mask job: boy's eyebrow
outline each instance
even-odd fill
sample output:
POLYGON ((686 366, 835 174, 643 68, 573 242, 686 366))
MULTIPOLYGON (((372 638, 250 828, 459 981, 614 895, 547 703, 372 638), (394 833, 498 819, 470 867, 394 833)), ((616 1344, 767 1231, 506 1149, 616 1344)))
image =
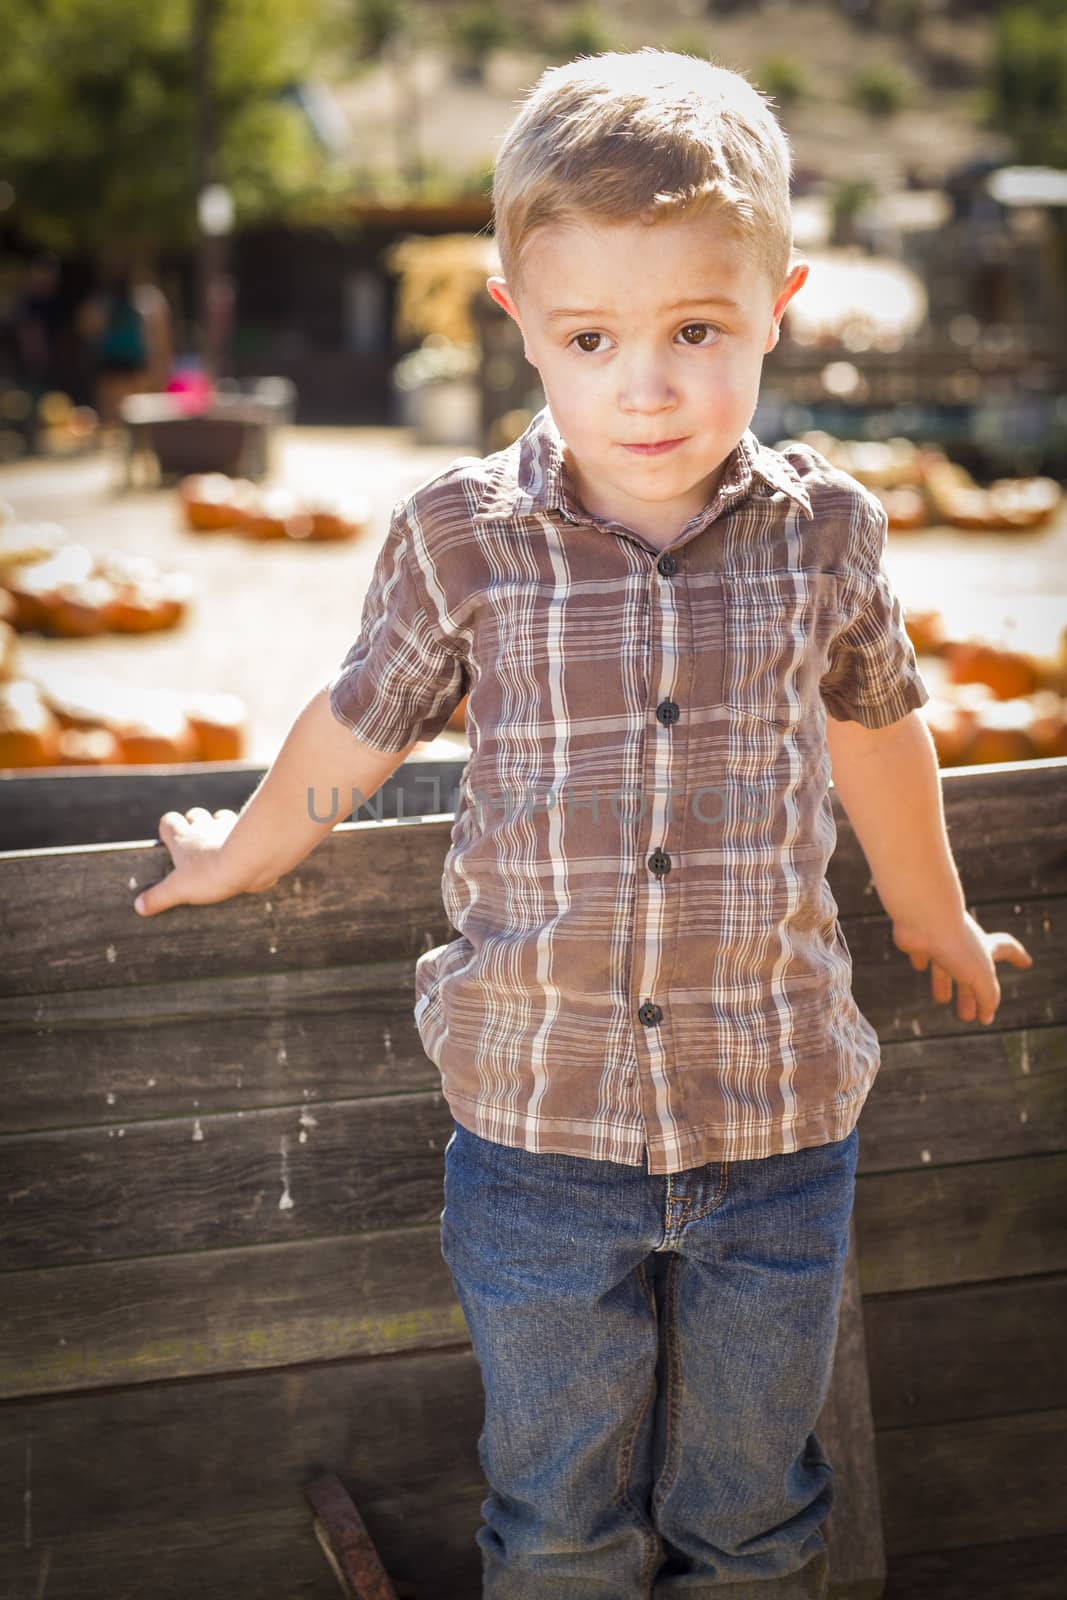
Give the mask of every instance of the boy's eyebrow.
MULTIPOLYGON (((663 311, 670 312, 681 310, 687 307, 699 307, 712 305, 721 306, 731 310, 741 310, 740 304, 728 296, 716 294, 691 296, 661 308, 663 311)), ((547 320, 561 320, 569 318, 583 318, 616 315, 606 308, 579 309, 560 308, 547 312, 547 320)))

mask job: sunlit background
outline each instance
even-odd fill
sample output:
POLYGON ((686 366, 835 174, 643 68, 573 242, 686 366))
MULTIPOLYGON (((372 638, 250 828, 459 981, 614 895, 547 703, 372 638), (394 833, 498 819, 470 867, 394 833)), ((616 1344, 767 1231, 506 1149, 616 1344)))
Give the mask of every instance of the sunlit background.
MULTIPOLYGON (((496 265, 488 194, 494 152, 519 98, 546 65, 584 53, 654 44, 723 61, 771 95, 794 148, 794 240, 812 269, 768 358, 754 429, 767 444, 803 437, 882 496, 890 518, 889 564, 934 698, 926 709, 943 765, 1067 754, 1067 511, 1067 9, 1057 0, 1004 5, 973 0, 657 0, 578 5, 473 0, 6 0, 0 87, 0 767, 272 759, 299 706, 333 672, 355 635, 368 578, 395 500, 460 453, 497 450, 515 438, 544 400, 513 326, 483 290, 496 265)), ((452 755, 465 749, 462 710, 438 744, 452 755)))

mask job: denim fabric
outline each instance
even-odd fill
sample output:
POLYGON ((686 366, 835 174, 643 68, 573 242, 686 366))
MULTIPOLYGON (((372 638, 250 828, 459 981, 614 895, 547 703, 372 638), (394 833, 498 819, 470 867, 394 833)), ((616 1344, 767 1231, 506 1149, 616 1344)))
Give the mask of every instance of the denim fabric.
POLYGON ((825 1600, 830 1562, 821 1526, 833 1504, 833 1469, 813 1430, 829 1389, 859 1146, 857 1127, 843 1140, 759 1159, 711 1163, 663 1176, 632 1166, 496 1144, 456 1123, 445 1153, 441 1246, 480 1366, 486 1401, 478 1454, 490 1489, 476 1538, 482 1554, 484 1600, 655 1600, 729 1593, 730 1600, 825 1600))

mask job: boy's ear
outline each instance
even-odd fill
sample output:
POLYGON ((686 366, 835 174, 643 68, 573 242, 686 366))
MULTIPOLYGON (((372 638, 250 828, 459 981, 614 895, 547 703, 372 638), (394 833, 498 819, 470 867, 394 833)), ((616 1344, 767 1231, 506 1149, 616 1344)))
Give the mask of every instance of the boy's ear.
POLYGON ((486 286, 490 295, 512 318, 523 334, 524 340, 524 354, 526 359, 531 365, 535 365, 531 358, 529 350, 525 343, 525 336, 519 311, 510 293, 505 278, 498 276, 487 278, 486 286))
POLYGON ((500 276, 493 276, 487 279, 486 286, 491 297, 498 304, 521 326, 518 312, 509 292, 506 280, 500 276))
POLYGON ((799 261, 790 270, 783 288, 776 300, 773 312, 773 322, 765 348, 765 354, 776 347, 780 336, 780 322, 788 303, 803 285, 809 275, 810 265, 807 261, 799 261))

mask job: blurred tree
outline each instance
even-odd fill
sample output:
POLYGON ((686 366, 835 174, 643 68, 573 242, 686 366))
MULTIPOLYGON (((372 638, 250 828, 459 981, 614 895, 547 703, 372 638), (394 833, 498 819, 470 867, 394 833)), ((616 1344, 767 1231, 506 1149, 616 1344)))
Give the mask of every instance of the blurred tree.
POLYGON ((765 60, 755 75, 755 82, 762 91, 774 97, 781 108, 793 104, 808 93, 808 78, 803 64, 795 57, 788 55, 779 55, 765 60))
MULTIPOLYGON (((196 238, 196 202, 194 74, 190 0, 107 0, 5 0, 5 48, 0 54, 0 124, 4 130, 0 177, 13 185, 20 223, 26 231, 56 250, 84 250, 99 257, 135 253, 151 258, 158 249, 191 243, 196 238)), ((238 220, 279 213, 314 188, 324 160, 301 110, 283 93, 309 71, 315 58, 321 10, 316 0, 219 0, 214 9, 214 93, 218 148, 216 173, 233 194, 238 220)))
POLYGON ((890 63, 874 63, 862 68, 854 75, 851 85, 851 97, 854 103, 873 116, 887 117, 901 110, 912 98, 910 82, 901 71, 890 63))
POLYGON ((857 219, 877 193, 875 184, 867 177, 856 177, 836 181, 832 187, 830 197, 831 229, 831 244, 835 247, 845 247, 855 243, 855 226, 857 219))
POLYGON ((359 58, 364 61, 379 59, 392 41, 409 27, 411 18, 410 0, 354 0, 353 17, 356 48, 359 58))
POLYGON ((516 35, 512 21, 501 6, 490 0, 471 0, 449 18, 447 26, 448 36, 455 52, 457 65, 463 74, 478 79, 483 78, 490 53, 512 42, 516 35))
POLYGON ((711 52, 710 39, 697 29, 685 29, 671 37, 666 43, 665 48, 676 53, 693 56, 698 59, 709 59, 711 52))
POLYGON ((345 63, 358 71, 379 63, 388 67, 392 82, 392 124, 394 132, 396 170, 414 187, 428 174, 421 150, 421 106, 416 66, 416 41, 421 42, 422 21, 412 0, 344 0, 340 8, 331 9, 326 26, 330 47, 339 47, 345 63))
POLYGON ((613 49, 615 44, 597 5, 587 4, 568 12, 559 27, 546 33, 543 48, 552 59, 563 62, 579 55, 592 55, 613 49))
POLYGON ((1020 163, 1067 167, 1067 4, 1062 0, 1037 0, 1030 4, 1005 6, 996 18, 988 94, 989 120, 1013 139, 1020 163))
POLYGON ((928 11, 927 0, 886 0, 881 12, 881 19, 884 26, 906 34, 913 33, 921 25, 928 11))

